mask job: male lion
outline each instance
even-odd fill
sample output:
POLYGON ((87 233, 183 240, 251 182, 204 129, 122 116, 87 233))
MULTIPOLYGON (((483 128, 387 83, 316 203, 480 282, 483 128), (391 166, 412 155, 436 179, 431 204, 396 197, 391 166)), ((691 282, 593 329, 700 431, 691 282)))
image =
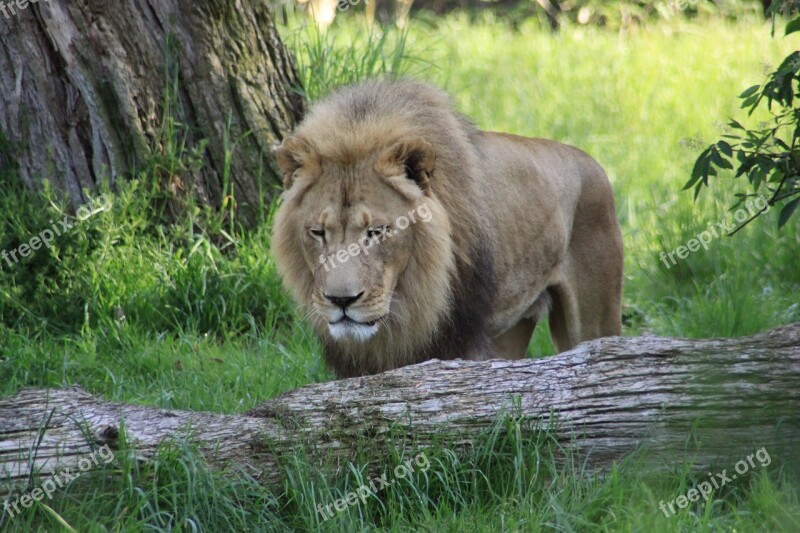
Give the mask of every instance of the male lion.
POLYGON ((479 130, 453 109, 445 93, 429 85, 407 81, 372 81, 341 89, 317 104, 292 135, 284 140, 277 153, 285 189, 274 223, 273 246, 279 273, 297 301, 305 307, 325 346, 325 359, 340 378, 376 373, 433 358, 482 360, 496 357, 523 358, 538 318, 548 311, 552 339, 560 352, 584 340, 619 334, 623 252, 611 186, 602 168, 584 152, 557 142, 479 130))

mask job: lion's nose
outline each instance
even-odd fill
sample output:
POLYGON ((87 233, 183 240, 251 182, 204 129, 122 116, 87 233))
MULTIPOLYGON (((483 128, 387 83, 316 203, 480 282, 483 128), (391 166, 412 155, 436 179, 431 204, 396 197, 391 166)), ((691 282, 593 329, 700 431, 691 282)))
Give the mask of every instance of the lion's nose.
POLYGON ((335 305, 343 309, 344 310, 350 305, 359 299, 364 293, 363 291, 358 294, 354 296, 337 296, 325 294, 326 298, 335 305))

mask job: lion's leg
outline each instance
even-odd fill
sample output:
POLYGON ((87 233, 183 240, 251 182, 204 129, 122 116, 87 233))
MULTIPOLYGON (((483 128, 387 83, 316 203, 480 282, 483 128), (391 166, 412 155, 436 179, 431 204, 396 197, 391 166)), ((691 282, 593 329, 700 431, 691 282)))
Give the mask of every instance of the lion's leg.
POLYGON ((570 349, 580 342, 581 336, 580 317, 577 298, 569 284, 565 283, 551 287, 550 292, 552 299, 552 305, 549 315, 549 322, 551 337, 557 351, 562 352, 570 349))
POLYGON ((573 287, 577 287, 578 291, 563 286, 553 287, 553 306, 549 318, 551 337, 558 352, 569 350, 579 343, 584 341, 602 337, 619 335, 621 327, 620 304, 619 294, 602 286, 585 287, 586 281, 575 280, 573 287), (606 292, 603 298, 596 298, 597 294, 606 292))
POLYGON ((590 242, 573 242, 571 248, 582 251, 572 255, 562 271, 562 276, 558 283, 550 289, 553 300, 553 305, 549 320, 553 342, 559 352, 570 349, 581 342, 601 337, 620 335, 621 325, 622 244, 620 239, 604 239, 595 238, 590 242))
POLYGON ((504 333, 493 339, 494 349, 494 357, 509 359, 520 359, 524 358, 534 330, 536 325, 536 321, 532 319, 527 318, 522 320, 504 333))

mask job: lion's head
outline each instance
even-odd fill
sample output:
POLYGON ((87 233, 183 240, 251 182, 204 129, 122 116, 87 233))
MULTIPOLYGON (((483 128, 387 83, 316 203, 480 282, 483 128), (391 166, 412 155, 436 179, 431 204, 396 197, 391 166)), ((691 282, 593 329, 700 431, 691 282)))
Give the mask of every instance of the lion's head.
MULTIPOLYGON (((447 193, 442 192, 441 170, 452 164, 453 154, 443 148, 437 136, 427 135, 416 117, 410 117, 407 98, 392 105, 385 93, 380 103, 374 94, 394 85, 378 83, 367 87, 372 91, 340 92, 315 107, 305 121, 278 149, 278 163, 283 174, 285 191, 274 222, 273 249, 281 276, 326 344, 326 358, 340 376, 378 372, 422 360, 424 351, 437 349, 437 336, 454 328, 453 310, 460 291, 453 288, 463 270, 464 226, 455 240, 447 193)), ((470 319, 458 319, 460 327, 473 327, 470 319)))

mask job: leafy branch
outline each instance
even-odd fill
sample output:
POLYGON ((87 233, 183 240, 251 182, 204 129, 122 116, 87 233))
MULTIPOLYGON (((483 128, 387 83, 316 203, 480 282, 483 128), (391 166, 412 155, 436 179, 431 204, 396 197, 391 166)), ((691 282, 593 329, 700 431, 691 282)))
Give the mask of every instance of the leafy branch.
MULTIPOLYGON (((800 205, 800 114, 800 109, 797 104, 800 93, 800 52, 796 51, 788 55, 774 72, 770 73, 763 84, 750 87, 740 94, 741 106, 751 116, 756 109, 765 108, 772 118, 754 128, 747 128, 734 119, 728 123, 729 131, 717 142, 708 146, 697 158, 690 180, 684 186, 684 191, 693 187, 695 200, 703 187, 709 187, 709 178, 717 176, 720 170, 735 170, 734 178, 746 177, 750 184, 751 193, 737 193, 739 200, 733 207, 740 205, 749 197, 759 196, 762 189, 767 189, 767 203, 771 207, 777 204, 784 204, 777 221, 779 229, 785 224, 800 205)), ((799 4, 794 0, 790 2, 774 3, 772 10, 773 16, 781 9, 795 11, 799 4)), ((796 16, 786 25, 785 36, 800 31, 800 16, 796 16)), ((766 208, 741 224, 731 235, 765 212, 766 208)))

